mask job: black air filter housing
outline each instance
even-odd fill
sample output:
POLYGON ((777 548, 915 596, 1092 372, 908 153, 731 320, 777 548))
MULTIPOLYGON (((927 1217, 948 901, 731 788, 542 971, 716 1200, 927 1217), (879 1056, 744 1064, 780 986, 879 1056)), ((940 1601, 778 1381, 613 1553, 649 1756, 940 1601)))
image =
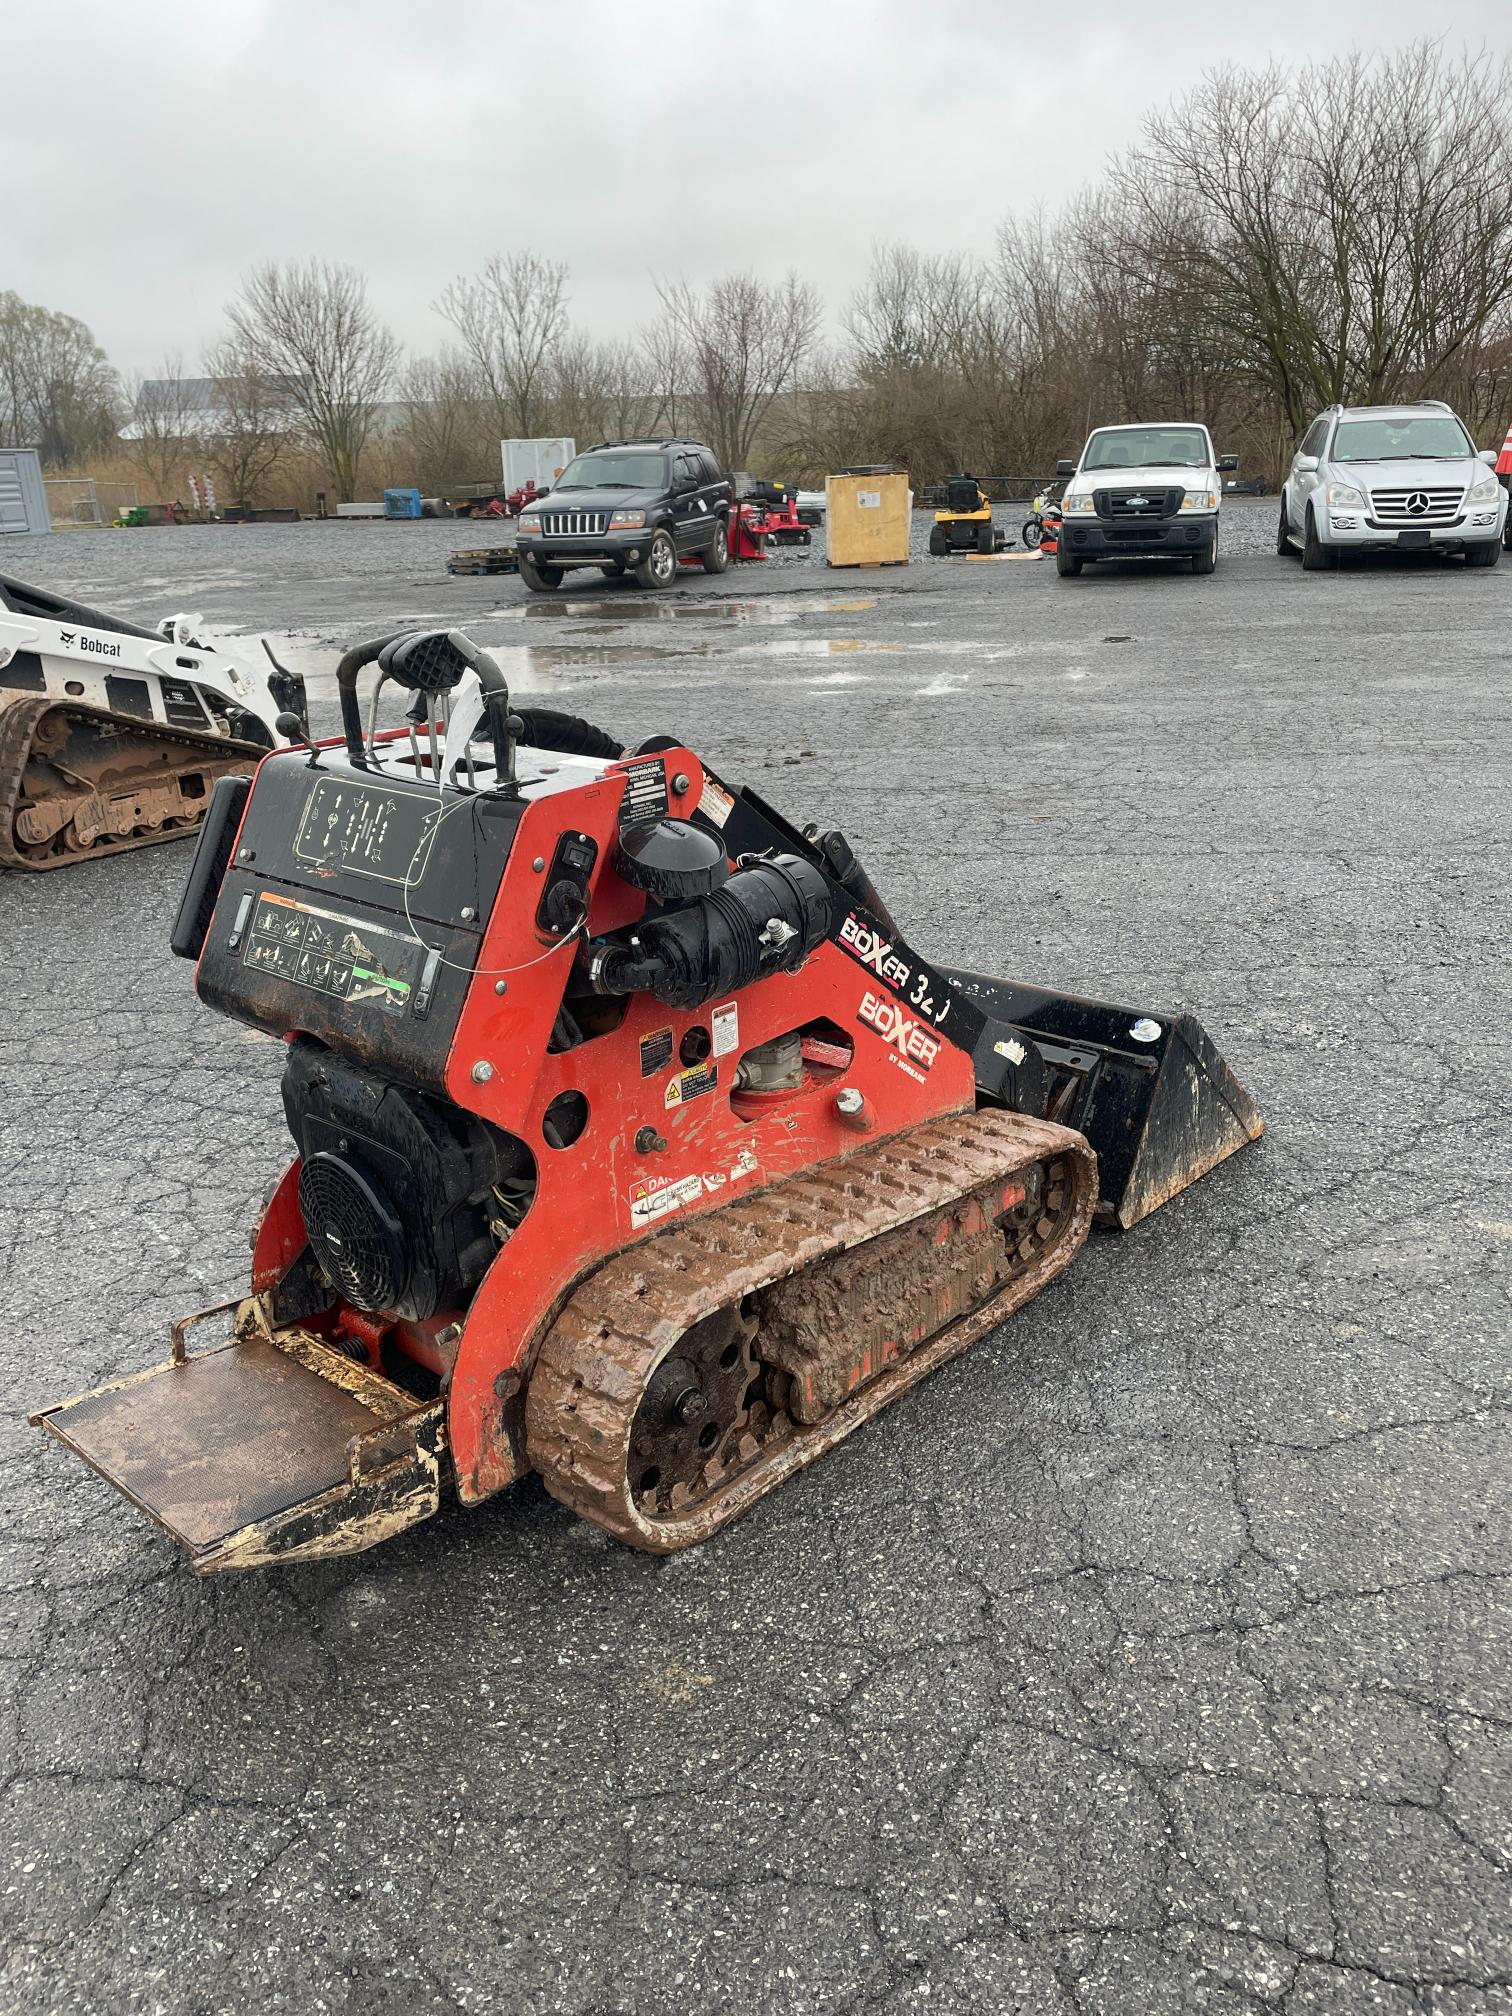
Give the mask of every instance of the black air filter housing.
POLYGON ((498 1248, 489 1226, 494 1184, 531 1173, 531 1159, 523 1145, 461 1109, 358 1066, 306 1037, 291 1047, 282 1086, 286 1117, 302 1161, 298 1196, 313 1255, 331 1289, 358 1308, 420 1319, 464 1305, 498 1248))

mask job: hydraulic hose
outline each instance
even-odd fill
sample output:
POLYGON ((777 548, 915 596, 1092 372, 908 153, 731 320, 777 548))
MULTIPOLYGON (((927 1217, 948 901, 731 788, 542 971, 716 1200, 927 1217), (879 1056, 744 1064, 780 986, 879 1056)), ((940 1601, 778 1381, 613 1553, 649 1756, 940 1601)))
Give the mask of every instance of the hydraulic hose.
POLYGON ((516 709, 516 719, 520 722, 519 740, 529 747, 559 753, 617 760, 625 754, 624 745, 604 731, 583 718, 544 708, 516 709))

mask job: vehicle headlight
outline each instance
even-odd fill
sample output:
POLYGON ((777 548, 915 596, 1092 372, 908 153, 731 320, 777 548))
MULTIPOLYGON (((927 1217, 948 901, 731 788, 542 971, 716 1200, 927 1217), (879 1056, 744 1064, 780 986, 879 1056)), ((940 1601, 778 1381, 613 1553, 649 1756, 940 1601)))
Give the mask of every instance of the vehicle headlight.
POLYGON ((1213 490, 1189 490, 1184 493, 1179 509, 1183 513, 1208 512, 1218 508, 1218 496, 1213 490))
POLYGON ((1357 487, 1346 484, 1334 484, 1327 487, 1326 500, 1330 506, 1345 508, 1363 508, 1367 501, 1363 491, 1357 487))
POLYGON ((518 522, 518 529, 521 533, 532 534, 539 533, 541 528, 541 519, 539 513, 528 513, 521 516, 518 522))
POLYGON ((1500 485, 1494 472, 1488 471, 1471 485, 1467 493, 1466 502, 1472 504, 1481 504, 1494 501, 1500 489, 1500 485))
POLYGON ((610 524, 613 529, 642 529, 646 522, 646 514, 644 510, 618 510, 612 513, 610 524))
POLYGON ((1061 508, 1063 515, 1095 513, 1095 497, 1091 494, 1076 496, 1068 495, 1062 499, 1061 508))

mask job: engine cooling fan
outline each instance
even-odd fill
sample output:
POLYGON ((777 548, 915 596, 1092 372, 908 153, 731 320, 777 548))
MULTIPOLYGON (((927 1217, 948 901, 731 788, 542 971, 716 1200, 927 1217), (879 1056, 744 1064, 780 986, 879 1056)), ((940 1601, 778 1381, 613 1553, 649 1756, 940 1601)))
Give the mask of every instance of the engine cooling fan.
POLYGON ((353 1305, 366 1311, 392 1310, 399 1305, 409 1286, 413 1260, 404 1228, 384 1196, 357 1168, 337 1155, 323 1151, 303 1163, 297 1188, 301 1212, 317 1262, 331 1285, 353 1305))

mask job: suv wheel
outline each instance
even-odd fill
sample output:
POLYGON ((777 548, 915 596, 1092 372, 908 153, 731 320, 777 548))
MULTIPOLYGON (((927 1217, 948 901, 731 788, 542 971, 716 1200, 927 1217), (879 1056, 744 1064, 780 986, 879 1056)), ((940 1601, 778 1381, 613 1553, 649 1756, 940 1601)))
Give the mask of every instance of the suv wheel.
POLYGON ((637 565, 634 571, 636 580, 641 587, 652 590, 668 587, 676 577, 678 569, 678 558, 672 538, 664 528, 654 533, 645 559, 637 565))
POLYGON ((729 544, 727 528, 722 520, 717 520, 714 540, 709 550, 702 555, 702 567, 707 574, 716 575, 724 573, 729 565, 729 544))
POLYGON ((539 565, 528 555, 520 555, 518 563, 520 575, 529 590, 536 592, 551 592, 560 587, 563 577, 563 571, 560 567, 539 565))
POLYGON ((1289 523, 1286 499, 1283 491, 1280 504, 1280 513, 1276 543, 1276 551, 1279 557, 1292 558, 1296 557, 1296 549, 1292 540, 1289 523))
POLYGON ((1336 550, 1325 546, 1318 540, 1314 512, 1309 504, 1306 515, 1302 564, 1305 571, 1329 571, 1337 566, 1338 555, 1336 550))
POLYGON ((1494 567, 1499 563, 1502 549, 1502 541, 1493 539, 1489 541, 1480 542, 1465 546, 1465 565, 1473 567, 1494 567))

